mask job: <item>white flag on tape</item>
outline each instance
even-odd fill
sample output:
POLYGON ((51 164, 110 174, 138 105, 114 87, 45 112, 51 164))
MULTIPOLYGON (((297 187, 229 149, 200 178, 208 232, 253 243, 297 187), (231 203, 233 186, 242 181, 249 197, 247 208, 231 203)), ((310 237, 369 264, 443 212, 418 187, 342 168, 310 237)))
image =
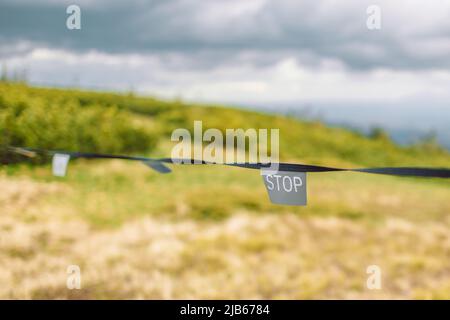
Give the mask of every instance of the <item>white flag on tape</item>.
POLYGON ((54 176, 63 177, 66 175, 67 167, 68 163, 70 159, 70 155, 64 154, 60 154, 56 153, 58 154, 54 154, 52 162, 52 168, 53 174, 54 176))

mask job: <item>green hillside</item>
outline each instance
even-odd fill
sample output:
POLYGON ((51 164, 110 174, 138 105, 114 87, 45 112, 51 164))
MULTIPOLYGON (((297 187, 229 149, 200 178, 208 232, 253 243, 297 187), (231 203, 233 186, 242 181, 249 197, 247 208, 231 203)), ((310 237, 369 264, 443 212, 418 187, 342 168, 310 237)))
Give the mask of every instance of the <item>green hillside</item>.
POLYGON ((311 164, 336 165, 348 167, 393 165, 450 166, 450 153, 432 143, 404 147, 398 146, 382 133, 369 137, 341 128, 331 128, 321 123, 221 106, 207 106, 111 93, 29 87, 22 84, 0 83, 0 126, 2 142, 0 180, 0 261, 0 298, 248 298, 450 298, 450 187, 448 179, 405 178, 345 172, 308 174, 308 207, 273 206, 268 199, 261 177, 257 171, 217 166, 178 166, 168 175, 157 174, 140 163, 115 160, 77 160, 70 163, 67 178, 52 177, 49 162, 32 163, 30 159, 8 153, 4 146, 9 145, 170 157, 172 129, 181 127, 192 128, 193 120, 202 120, 205 128, 280 128, 280 160, 311 164), (71 291, 65 287, 66 267, 71 264, 80 265, 83 273, 83 290, 71 291), (366 288, 366 267, 373 264, 379 265, 383 272, 383 290, 371 291, 366 288))
POLYGON ((280 128, 280 156, 282 160, 309 162, 319 164, 338 165, 371 165, 375 166, 394 165, 448 165, 450 157, 448 152, 432 143, 405 147, 398 146, 382 133, 369 138, 361 134, 344 129, 328 127, 319 122, 308 122, 277 115, 264 114, 240 109, 217 106, 207 106, 165 101, 128 95, 71 90, 36 88, 18 84, 0 83, 0 128, 2 132, 3 144, 84 151, 135 153, 148 153, 155 150, 156 144, 163 145, 170 141, 170 133, 176 128, 192 128, 194 120, 202 120, 204 128, 217 128, 225 132, 225 128, 280 128))

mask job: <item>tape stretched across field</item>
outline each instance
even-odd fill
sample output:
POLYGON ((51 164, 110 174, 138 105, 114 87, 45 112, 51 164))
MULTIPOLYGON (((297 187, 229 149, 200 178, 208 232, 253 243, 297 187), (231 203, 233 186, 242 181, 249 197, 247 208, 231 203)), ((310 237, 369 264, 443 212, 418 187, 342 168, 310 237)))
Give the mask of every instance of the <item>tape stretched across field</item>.
POLYGON ((440 178, 450 178, 450 168, 405 167, 390 167, 352 168, 341 168, 280 162, 277 164, 278 170, 275 172, 270 171, 271 163, 218 163, 201 160, 193 159, 155 158, 121 155, 60 151, 31 148, 13 147, 9 147, 10 151, 29 157, 33 157, 39 154, 53 155, 53 170, 55 175, 60 176, 64 175, 69 158, 104 159, 118 159, 142 162, 152 169, 160 173, 170 173, 171 169, 167 166, 168 164, 181 165, 220 165, 237 167, 260 170, 270 197, 271 201, 278 204, 306 205, 306 173, 345 171, 387 175, 417 177, 440 178))

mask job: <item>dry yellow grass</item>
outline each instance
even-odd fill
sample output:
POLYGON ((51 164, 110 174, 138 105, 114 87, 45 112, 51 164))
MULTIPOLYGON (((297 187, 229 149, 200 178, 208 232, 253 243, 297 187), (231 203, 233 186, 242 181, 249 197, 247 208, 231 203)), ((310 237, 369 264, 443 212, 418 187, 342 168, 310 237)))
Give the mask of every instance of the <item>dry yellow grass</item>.
MULTIPOLYGON (((131 202, 139 200, 138 195, 147 179, 156 179, 153 184, 162 183, 153 192, 155 197, 167 196, 163 188, 173 189, 180 182, 177 175, 161 177, 150 173, 143 174, 145 167, 115 162, 86 164, 82 162, 71 167, 72 175, 81 171, 101 186, 91 187, 91 195, 81 190, 76 178, 57 181, 53 179, 45 180, 45 168, 38 169, 30 179, 28 173, 0 177, 0 298, 158 298, 225 298, 268 299, 340 298, 450 298, 450 226, 448 197, 450 193, 447 184, 423 183, 393 178, 372 178, 368 176, 345 182, 336 175, 310 179, 311 206, 303 209, 284 207, 278 212, 270 205, 256 208, 231 206, 231 212, 220 219, 197 219, 189 212, 206 208, 182 196, 161 200, 175 205, 154 208, 166 208, 168 215, 154 215, 150 206, 139 214, 132 213, 140 207, 115 208, 116 212, 124 211, 131 217, 112 227, 101 227, 85 213, 98 207, 94 200, 97 195, 101 204, 111 201, 120 205, 119 193, 114 193, 96 179, 108 173, 105 179, 120 180, 115 174, 132 177, 134 184, 123 182, 130 190, 124 196, 131 202), (366 267, 373 264, 380 266, 382 273, 382 290, 366 289, 366 267), (79 265, 81 269, 82 290, 70 290, 66 288, 67 265, 79 265), (81 196, 92 204, 88 207, 79 205, 81 196), (359 179, 364 179, 366 186, 362 189, 359 179), (170 179, 166 187, 160 179, 170 179)), ((192 191, 206 183, 201 171, 218 169, 193 169, 182 172, 192 191), (190 178, 197 180, 198 185, 192 184, 190 178)), ((226 190, 235 188, 226 176, 242 177, 242 171, 231 170, 213 182, 226 190)), ((252 189, 260 202, 265 202, 262 187, 252 189)), ((232 198, 214 199, 214 203, 232 202, 232 198)), ((225 209, 206 206, 209 211, 225 209)), ((205 199, 211 196, 204 187, 205 199)), ((114 210, 105 205, 107 211, 114 210)))
POLYGON ((1 282, 0 297, 5 298, 237 298, 419 298, 423 297, 448 298, 450 273, 448 262, 450 251, 449 229, 436 223, 418 227, 400 219, 390 219, 381 227, 367 229, 357 223, 334 218, 303 218, 292 215, 254 217, 241 213, 219 224, 187 222, 171 223, 148 218, 125 225, 118 230, 94 232, 84 223, 57 222, 34 225, 20 223, 8 228, 2 223, 1 261, 0 276, 1 282), (383 273, 382 291, 366 290, 366 267, 372 264, 380 265, 383 273), (82 290, 68 290, 66 286, 66 267, 72 264, 80 265, 82 273, 82 290))

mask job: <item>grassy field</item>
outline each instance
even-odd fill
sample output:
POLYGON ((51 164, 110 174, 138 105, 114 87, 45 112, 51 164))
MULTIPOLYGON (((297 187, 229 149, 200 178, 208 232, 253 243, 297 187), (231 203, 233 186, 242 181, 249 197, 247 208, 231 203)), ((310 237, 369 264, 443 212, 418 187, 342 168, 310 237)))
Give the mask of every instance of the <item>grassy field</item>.
MULTIPOLYGON (((168 175, 159 175, 138 162, 73 160, 66 178, 53 178, 49 164, 32 164, 14 159, 14 163, 2 166, 0 173, 0 298, 247 298, 292 299, 315 298, 450 298, 450 182, 446 180, 403 178, 354 173, 318 173, 308 175, 308 207, 277 206, 270 204, 259 173, 238 168, 181 166, 168 175), (74 264, 81 267, 82 290, 70 290, 66 288, 67 266, 74 264), (375 264, 382 269, 382 286, 381 290, 368 290, 366 268, 375 264)), ((32 108, 31 100, 78 104, 81 109, 92 105, 119 110, 137 128, 151 129, 148 134, 159 139, 158 144, 148 144, 144 149, 132 148, 134 154, 165 156, 170 154, 169 134, 175 127, 192 127, 193 120, 203 120, 207 127, 228 128, 280 128, 281 160, 327 165, 356 166, 411 165, 450 166, 450 154, 430 142, 401 148, 382 135, 369 138, 340 128, 329 128, 318 122, 309 122, 229 108, 189 105, 127 95, 35 88, 13 84, 0 84, 0 128, 11 128, 1 115, 24 101, 28 104, 18 116, 28 120, 27 108, 32 108)), ((41 130, 53 130, 44 123, 41 130)), ((52 146, 53 140, 47 140, 45 146, 52 146)), ((9 135, 15 139, 24 139, 20 136, 9 135)))

